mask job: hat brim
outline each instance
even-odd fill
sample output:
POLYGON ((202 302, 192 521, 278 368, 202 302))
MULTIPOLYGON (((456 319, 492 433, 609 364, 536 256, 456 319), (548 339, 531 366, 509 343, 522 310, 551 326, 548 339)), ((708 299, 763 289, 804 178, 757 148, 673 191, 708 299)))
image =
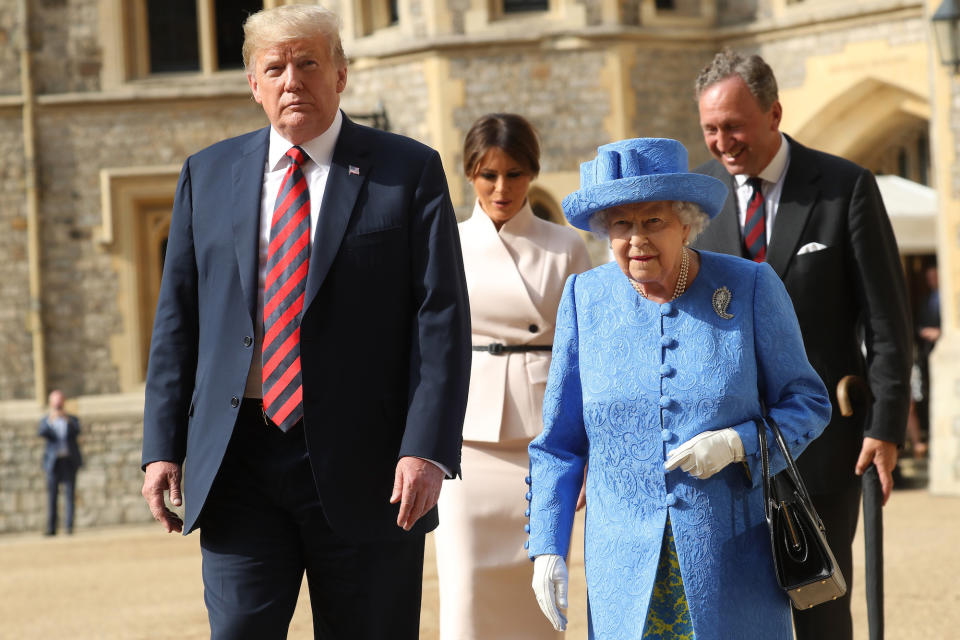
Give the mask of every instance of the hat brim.
POLYGON ((675 173, 671 174, 652 174, 618 179, 584 188, 570 194, 563 199, 562 206, 567 220, 576 228, 591 231, 590 218, 599 211, 626 204, 661 201, 680 201, 696 203, 712 219, 720 212, 727 197, 728 189, 723 182, 711 176, 694 173, 675 173))

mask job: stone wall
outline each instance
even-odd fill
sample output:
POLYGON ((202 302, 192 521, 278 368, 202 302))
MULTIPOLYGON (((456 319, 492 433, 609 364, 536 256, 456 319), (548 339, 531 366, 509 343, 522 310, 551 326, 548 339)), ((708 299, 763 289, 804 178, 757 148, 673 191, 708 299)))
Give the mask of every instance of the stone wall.
MULTIPOLYGON (((119 413, 113 410, 79 416, 82 431, 80 441, 84 462, 77 479, 75 526, 79 528, 150 521, 151 515, 140 493, 143 480, 140 464, 142 417, 134 413, 119 413)), ((46 525, 46 479, 41 465, 45 441, 37 436, 37 423, 43 411, 38 410, 36 417, 0 418, 0 533, 43 531, 46 525)), ((64 503, 62 492, 59 504, 60 524, 62 528, 64 503)))
POLYGON ((43 0, 31 3, 31 37, 33 48, 33 71, 37 93, 58 93, 98 90, 100 82, 101 51, 99 41, 98 0, 43 0))
POLYGON ((0 401, 31 397, 33 392, 33 372, 32 339, 27 325, 28 319, 27 312, 30 307, 29 288, 29 272, 27 258, 27 223, 24 195, 24 169, 22 127, 19 109, 0 110, 0 205, 0 363, 0 401))
MULTIPOLYGON (((111 336, 125 330, 117 303, 117 277, 110 253, 97 245, 94 230, 103 225, 99 171, 104 168, 181 164, 188 155, 212 143, 262 126, 267 123, 260 107, 247 97, 185 102, 159 102, 80 104, 44 108, 38 122, 38 154, 40 170, 44 292, 43 298, 49 384, 73 396, 120 392, 117 370, 108 346, 111 336)), ((0 381, 8 373, 0 368, 0 381)))
POLYGON ((695 79, 700 70, 711 58, 714 52, 711 48, 693 48, 686 50, 650 47, 637 49, 635 65, 631 68, 631 84, 636 98, 636 110, 633 126, 633 136, 638 137, 665 137, 677 139, 686 146, 691 166, 696 166, 709 159, 699 127, 699 112, 693 89, 695 79))
POLYGON ((418 61, 405 61, 363 69, 352 69, 348 74, 347 88, 342 95, 341 105, 345 113, 372 113, 382 105, 386 111, 391 131, 431 144, 431 136, 425 116, 428 110, 428 93, 422 63, 418 61))
POLYGON ((19 58, 21 45, 19 31, 19 18, 16 5, 12 2, 0 3, 0 95, 19 94, 20 90, 19 58))
MULTIPOLYGON (((539 132, 541 139, 541 173, 576 170, 580 162, 590 159, 598 145, 609 141, 609 135, 604 128, 604 120, 610 112, 609 93, 600 86, 601 71, 605 63, 605 52, 594 50, 554 51, 527 50, 491 47, 484 50, 484 55, 464 55, 451 58, 451 77, 464 81, 466 94, 465 105, 454 110, 453 123, 464 136, 476 119, 486 113, 504 111, 519 113, 529 119, 539 132)), ((464 202, 472 202, 473 194, 469 183, 464 183, 464 202)), ((447 170, 458 170, 462 161, 458 158, 455 166, 447 170)))

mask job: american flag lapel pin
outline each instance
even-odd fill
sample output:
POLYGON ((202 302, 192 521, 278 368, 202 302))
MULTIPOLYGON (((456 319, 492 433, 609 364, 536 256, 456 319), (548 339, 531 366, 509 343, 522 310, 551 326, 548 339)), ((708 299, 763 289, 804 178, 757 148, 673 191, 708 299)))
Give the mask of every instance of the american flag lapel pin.
POLYGON ((360 172, 359 167, 353 165, 349 165, 348 172, 349 175, 354 175, 359 176, 360 172))

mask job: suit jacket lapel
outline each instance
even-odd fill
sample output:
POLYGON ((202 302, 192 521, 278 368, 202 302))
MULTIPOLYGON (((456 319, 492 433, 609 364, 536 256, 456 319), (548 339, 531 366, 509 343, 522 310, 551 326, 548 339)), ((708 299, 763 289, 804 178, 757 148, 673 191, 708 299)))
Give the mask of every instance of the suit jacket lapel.
POLYGON ((305 293, 304 310, 308 309, 324 280, 337 253, 361 189, 368 177, 372 159, 365 143, 362 128, 344 116, 342 128, 335 147, 315 230, 305 293))
POLYGON ((243 149, 241 156, 233 163, 232 206, 232 223, 241 284, 252 322, 256 323, 257 298, 259 283, 259 242, 261 193, 264 171, 269 144, 269 128, 264 128, 250 139, 243 149))
POLYGON ((767 253, 767 261, 780 277, 783 278, 795 253, 802 233, 819 194, 816 182, 819 176, 817 165, 806 149, 788 137, 790 148, 790 161, 779 203, 773 231, 767 253))

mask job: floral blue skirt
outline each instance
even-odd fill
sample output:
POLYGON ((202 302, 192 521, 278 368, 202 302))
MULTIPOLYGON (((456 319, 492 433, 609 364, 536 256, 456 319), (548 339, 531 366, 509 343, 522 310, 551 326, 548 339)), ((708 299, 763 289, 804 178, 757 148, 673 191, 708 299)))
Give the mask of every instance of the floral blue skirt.
POLYGON ((687 601, 684 590, 671 524, 668 517, 665 529, 663 542, 653 592, 644 627, 643 640, 694 640, 694 633, 687 601))

